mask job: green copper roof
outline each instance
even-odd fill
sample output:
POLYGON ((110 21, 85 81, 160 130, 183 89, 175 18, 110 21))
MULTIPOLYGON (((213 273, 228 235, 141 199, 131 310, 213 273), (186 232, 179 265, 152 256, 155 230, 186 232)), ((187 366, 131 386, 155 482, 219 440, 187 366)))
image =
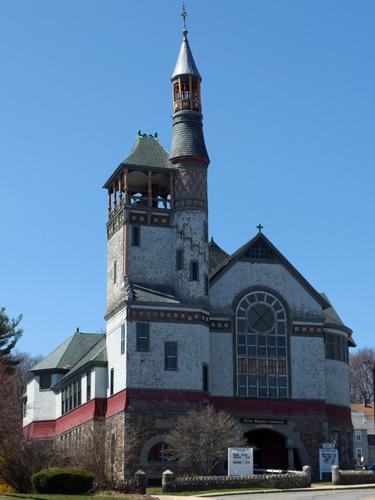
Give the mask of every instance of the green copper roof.
POLYGON ((169 160, 169 154, 158 141, 157 134, 153 135, 142 134, 138 130, 137 138, 130 155, 121 164, 144 166, 149 167, 168 168, 173 167, 169 160))

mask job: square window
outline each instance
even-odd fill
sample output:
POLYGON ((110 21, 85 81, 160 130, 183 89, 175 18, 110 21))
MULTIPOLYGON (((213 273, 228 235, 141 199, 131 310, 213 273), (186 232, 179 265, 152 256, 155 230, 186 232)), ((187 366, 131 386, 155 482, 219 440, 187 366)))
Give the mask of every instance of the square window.
POLYGON ((42 390, 49 390, 52 384, 52 380, 51 373, 41 373, 39 376, 39 389, 42 390))
POLYGON ((136 350, 139 351, 149 351, 150 345, 150 337, 149 333, 150 327, 149 323, 136 323, 136 350))
POLYGON ((247 376, 245 375, 239 375, 238 380, 239 385, 242 386, 246 386, 247 382, 247 376))

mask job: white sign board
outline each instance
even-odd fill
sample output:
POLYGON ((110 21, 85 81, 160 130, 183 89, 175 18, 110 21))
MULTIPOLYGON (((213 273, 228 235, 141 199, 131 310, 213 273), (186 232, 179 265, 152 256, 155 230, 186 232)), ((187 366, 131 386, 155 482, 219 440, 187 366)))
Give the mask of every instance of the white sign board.
POLYGON ((339 465, 338 456, 338 450, 334 446, 329 443, 324 443, 322 448, 319 451, 320 475, 320 479, 321 481, 324 473, 331 473, 333 465, 339 465))
POLYGON ((228 476, 246 476, 253 475, 253 448, 242 448, 228 448, 228 476))

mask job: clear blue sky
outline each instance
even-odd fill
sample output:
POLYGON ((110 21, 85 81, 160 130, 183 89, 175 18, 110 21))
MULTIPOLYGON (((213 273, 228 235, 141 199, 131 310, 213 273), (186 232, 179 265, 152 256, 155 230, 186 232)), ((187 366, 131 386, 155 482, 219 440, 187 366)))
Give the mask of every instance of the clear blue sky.
MULTIPOLYGON (((265 226, 265 234, 318 290, 326 292, 346 324, 352 328, 359 347, 374 346, 374 311, 375 249, 374 216, 375 105, 374 30, 375 6, 374 0, 261 0, 211 1, 187 0, 189 39, 203 82, 204 130, 211 163, 209 169, 210 235, 230 253, 255 234, 259 221, 265 226)), ((181 41, 181 3, 177 0, 63 0, 0 0, 0 193, 1 227, 0 264, 0 302, 12 316, 22 312, 24 333, 18 347, 33 354, 47 354, 79 326, 82 331, 99 331, 104 328, 106 261, 106 193, 100 187, 131 149, 138 129, 150 133, 158 130, 160 140, 168 150, 171 139, 171 100, 170 79, 181 41)))

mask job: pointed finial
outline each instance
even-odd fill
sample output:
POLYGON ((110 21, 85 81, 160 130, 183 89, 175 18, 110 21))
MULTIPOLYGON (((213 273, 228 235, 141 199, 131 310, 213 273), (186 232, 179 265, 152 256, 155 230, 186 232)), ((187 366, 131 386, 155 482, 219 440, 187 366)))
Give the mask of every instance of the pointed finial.
POLYGON ((186 19, 188 15, 185 7, 185 3, 183 1, 182 7, 182 11, 181 15, 183 19, 184 27, 183 31, 184 35, 187 33, 186 19))
POLYGON ((261 224, 259 224, 255 227, 258 229, 258 233, 261 233, 264 228, 261 224))

